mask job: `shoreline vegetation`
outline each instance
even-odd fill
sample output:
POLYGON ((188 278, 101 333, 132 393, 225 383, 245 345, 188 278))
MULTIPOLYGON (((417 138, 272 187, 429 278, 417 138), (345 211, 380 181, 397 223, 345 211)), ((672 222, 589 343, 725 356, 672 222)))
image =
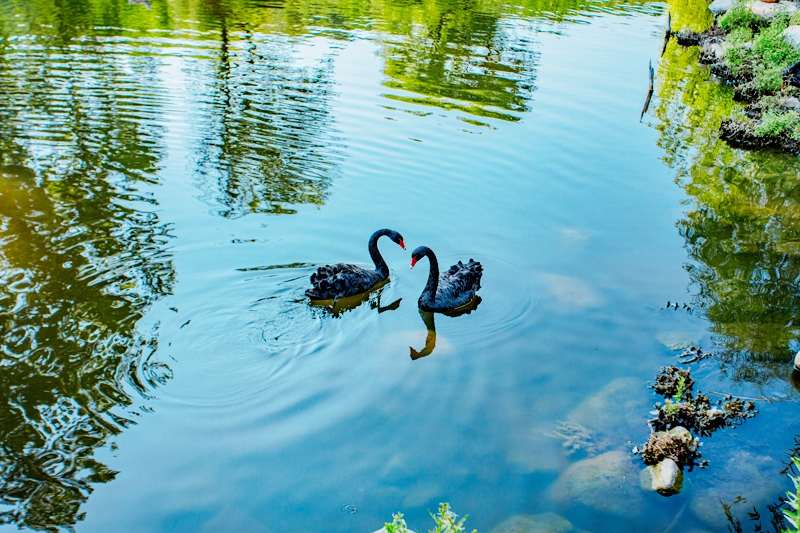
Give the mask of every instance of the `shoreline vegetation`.
POLYGON ((752 149, 773 148, 800 154, 800 89, 785 83, 783 76, 786 69, 800 60, 800 11, 795 2, 783 1, 779 2, 715 0, 708 8, 715 17, 710 28, 699 32, 692 29, 684 29, 674 34, 677 44, 686 47, 700 47, 698 62, 709 66, 711 72, 720 82, 733 87, 733 100, 744 104, 732 108, 728 116, 723 118, 719 130, 720 138, 735 147, 752 149))

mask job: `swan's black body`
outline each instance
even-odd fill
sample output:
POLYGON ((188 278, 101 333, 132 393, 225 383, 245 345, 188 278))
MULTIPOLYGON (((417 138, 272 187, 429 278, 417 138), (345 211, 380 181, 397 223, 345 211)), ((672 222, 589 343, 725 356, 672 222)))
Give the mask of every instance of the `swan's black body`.
POLYGON ((398 232, 388 229, 381 229, 372 234, 369 240, 368 249, 375 266, 375 270, 369 270, 350 264, 339 264, 322 266, 310 278, 313 288, 306 290, 306 296, 313 300, 336 300, 360 294, 368 291, 389 277, 389 270, 377 247, 377 241, 382 236, 387 236, 405 250, 402 236, 398 232))
POLYGON ((427 282, 418 302, 420 308, 425 311, 440 312, 446 312, 468 305, 475 297, 477 292, 480 288, 480 282, 482 274, 482 268, 481 264, 471 259, 466 265, 460 261, 448 270, 440 274, 437 260, 432 250, 422 245, 412 252, 412 268, 421 257, 429 257, 430 270, 427 282))
POLYGON ((789 85, 796 87, 800 87, 800 60, 784 70, 782 74, 783 84, 783 88, 785 91, 786 86, 789 85))

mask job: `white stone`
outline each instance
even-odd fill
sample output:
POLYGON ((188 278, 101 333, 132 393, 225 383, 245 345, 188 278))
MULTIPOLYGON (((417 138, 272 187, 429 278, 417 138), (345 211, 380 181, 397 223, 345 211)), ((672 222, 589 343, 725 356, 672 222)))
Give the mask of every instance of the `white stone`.
POLYGON ((784 39, 795 47, 800 48, 800 25, 792 25, 785 29, 783 32, 784 39))
POLYGON ((709 10, 716 15, 720 15, 728 12, 732 8, 733 4, 733 0, 714 0, 708 7, 709 10))
POLYGON ((798 352, 795 357, 794 362, 794 367, 796 370, 800 370, 800 352, 798 352))
POLYGON ((765 19, 770 19, 780 13, 791 15, 799 10, 793 2, 784 1, 776 3, 765 3, 760 1, 747 4, 748 9, 754 14, 765 19))
POLYGON ((679 492, 680 488, 679 477, 681 472, 674 460, 670 458, 666 458, 656 465, 653 472, 652 483, 652 489, 663 494, 670 494, 679 492))
POLYGON ((707 415, 709 419, 724 418, 725 414, 723 410, 717 408, 713 408, 706 411, 706 415, 707 415))

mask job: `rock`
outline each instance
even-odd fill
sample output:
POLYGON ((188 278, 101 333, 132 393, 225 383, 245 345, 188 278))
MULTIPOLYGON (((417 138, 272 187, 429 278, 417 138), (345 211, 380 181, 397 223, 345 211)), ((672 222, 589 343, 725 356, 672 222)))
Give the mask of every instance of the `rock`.
MULTIPOLYGON (((725 530, 729 524, 722 504, 732 505, 739 498, 746 498, 748 508, 762 509, 772 501, 775 495, 781 493, 782 479, 774 474, 782 467, 774 458, 759 456, 737 450, 730 455, 724 464, 719 464, 715 458, 714 466, 702 475, 693 479, 695 494, 690 503, 690 509, 702 521, 713 528, 725 530)), ((745 515, 746 510, 739 506, 733 506, 734 516, 745 515)))
POLYGON ((651 489, 663 495, 671 495, 680 492, 683 479, 683 475, 678 466, 671 458, 666 458, 654 467, 649 467, 651 475, 651 489))
POLYGON ((620 435, 632 435, 648 421, 646 414, 649 406, 647 392, 641 380, 633 378, 619 378, 609 383, 594 394, 577 405, 567 416, 567 423, 584 428, 591 437, 591 449, 585 450, 591 455, 603 452, 625 440, 620 435))
POLYGON ((780 13, 791 15, 799 10, 793 2, 783 1, 777 3, 773 3, 755 2, 747 4, 747 8, 754 14, 764 19, 770 19, 780 13))
POLYGON ((791 25, 783 31, 783 35, 785 40, 794 46, 800 49, 800 25, 791 25))
POLYGON ((790 382, 792 386, 796 391, 800 392, 800 371, 798 370, 793 370, 793 371, 790 377, 790 382))
POLYGON ((794 359, 794 367, 796 370, 800 370, 800 352, 797 353, 794 359))
POLYGON ((710 420, 714 420, 726 417, 724 411, 718 408, 713 408, 706 411, 706 415, 710 420))
POLYGON ((709 5, 708 9, 715 15, 720 15, 728 12, 733 6, 733 0, 715 0, 709 5))
POLYGON ((517 515, 510 518, 493 528, 489 533, 570 533, 574 531, 572 524, 562 517, 554 513, 546 513, 535 515, 517 515))
POLYGON ((685 349, 693 345, 698 344, 703 334, 702 332, 686 331, 667 331, 656 335, 657 340, 671 350, 676 351, 685 349))
POLYGON ((562 504, 581 504, 603 513, 613 514, 626 519, 634 519, 640 517, 643 510, 643 496, 637 484, 639 474, 630 455, 619 451, 611 451, 595 457, 579 461, 568 468, 550 487, 550 493, 553 500, 562 504))

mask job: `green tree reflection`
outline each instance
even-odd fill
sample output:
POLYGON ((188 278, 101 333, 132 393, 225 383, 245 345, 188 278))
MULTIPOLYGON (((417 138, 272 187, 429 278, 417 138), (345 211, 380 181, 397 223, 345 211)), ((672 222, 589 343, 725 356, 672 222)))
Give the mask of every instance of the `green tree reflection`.
MULTIPOLYGON (((678 226, 692 262, 687 268, 696 292, 695 306, 704 310, 721 349, 719 356, 722 370, 734 380, 762 385, 775 379, 788 380, 790 350, 800 331, 796 318, 800 310, 800 159, 772 152, 750 152, 738 150, 719 140, 718 127, 735 105, 731 89, 711 81, 708 69, 697 64, 698 48, 685 49, 671 42, 658 71, 660 103, 656 109, 661 135, 659 144, 665 150, 667 162, 677 171, 676 181, 689 195, 688 210, 678 226)), ((706 3, 692 0, 673 4, 673 13, 681 25, 702 29, 709 21, 706 3)))
POLYGON ((332 63, 330 59, 322 59, 309 66, 298 67, 290 44, 285 37, 252 33, 248 24, 229 18, 234 10, 223 0, 208 3, 202 19, 206 25, 215 25, 219 30, 219 52, 215 62, 197 61, 193 68, 201 110, 199 120, 201 135, 196 151, 197 174, 201 177, 201 188, 221 207, 218 211, 225 217, 235 217, 255 212, 294 213, 296 204, 323 204, 339 159, 329 105, 332 89, 332 63), (231 35, 234 29, 240 30, 234 39, 231 35))
POLYGON ((136 326, 150 303, 168 293, 175 277, 167 249, 168 229, 153 212, 153 200, 140 192, 140 185, 153 179, 163 152, 160 129, 153 120, 159 96, 153 92, 154 58, 141 57, 125 59, 102 53, 101 45, 90 41, 78 48, 64 44, 69 38, 57 35, 29 46, 16 43, 0 49, 0 130, 0 306, 0 470, 0 523, 51 531, 74 525, 81 518, 80 507, 92 490, 92 484, 111 480, 116 474, 93 457, 95 450, 132 421, 132 390, 145 391, 169 377, 169 368, 148 359, 157 342, 155 332, 139 333, 136 326))

